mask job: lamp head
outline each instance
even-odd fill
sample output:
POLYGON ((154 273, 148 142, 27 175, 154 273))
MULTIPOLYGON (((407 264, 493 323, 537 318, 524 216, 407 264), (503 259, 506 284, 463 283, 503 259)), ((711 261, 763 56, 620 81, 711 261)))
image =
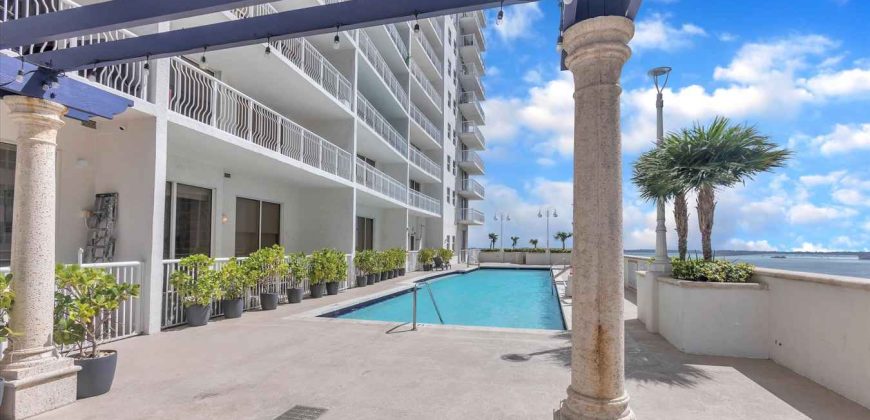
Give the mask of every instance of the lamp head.
POLYGON ((557 211, 554 209, 553 213, 553 217, 556 218, 558 217, 557 211))
POLYGON ((540 219, 541 217, 542 219, 543 215, 541 211, 540 209, 537 215, 540 219))
POLYGON ((648 71, 648 74, 653 80, 656 88, 659 93, 666 87, 670 73, 673 68, 666 66, 656 67, 648 71), (659 80, 664 76, 664 79, 660 86, 659 80))

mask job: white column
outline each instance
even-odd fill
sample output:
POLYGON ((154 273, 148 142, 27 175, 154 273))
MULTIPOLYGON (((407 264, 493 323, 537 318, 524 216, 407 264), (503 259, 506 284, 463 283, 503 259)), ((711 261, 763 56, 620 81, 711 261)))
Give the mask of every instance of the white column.
POLYGON ((566 65, 573 73, 575 85, 574 180, 574 240, 572 265, 576 268, 573 280, 572 327, 572 375, 567 398, 559 412, 563 419, 633 419, 634 415, 628 405, 629 398, 624 388, 623 274, 620 107, 621 88, 619 84, 622 66, 631 54, 627 44, 635 32, 632 21, 624 17, 606 16, 581 21, 568 28, 564 35, 566 65))
MULTIPOLYGON (((652 271, 665 274, 670 274, 672 270, 671 264, 667 252, 667 232, 665 214, 665 200, 659 198, 656 203, 657 218, 656 229, 656 255, 652 267, 652 271)), ((658 91, 656 104, 657 112, 657 147, 661 147, 663 140, 663 100, 662 93, 658 91)))
POLYGON ((0 374, 7 382, 0 418, 17 419, 35 415, 75 401, 77 368, 72 360, 59 355, 52 341, 55 282, 56 134, 64 124, 62 117, 66 112, 65 106, 46 100, 19 96, 7 96, 4 100, 10 111, 9 119, 18 127, 14 195, 11 269, 13 274, 12 288, 15 293, 15 302, 10 317, 10 328, 15 332, 0 364, 0 374))

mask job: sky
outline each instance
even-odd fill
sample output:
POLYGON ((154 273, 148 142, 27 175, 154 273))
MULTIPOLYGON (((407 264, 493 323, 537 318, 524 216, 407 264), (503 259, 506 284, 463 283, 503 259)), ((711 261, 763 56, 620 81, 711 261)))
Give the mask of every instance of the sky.
MULTIPOLYGON (((722 115, 738 122, 754 125, 778 144, 795 152, 787 166, 733 188, 718 190, 713 245, 715 250, 801 251, 870 250, 870 49, 869 0, 775 0, 757 1, 644 0, 636 20, 636 33, 630 44, 633 52, 622 73, 622 111, 624 248, 651 249, 655 246, 655 210, 653 204, 640 199, 630 180, 631 168, 639 154, 655 145, 655 90, 646 72, 654 66, 674 67, 664 95, 665 131, 675 130, 722 115)), ((537 218, 538 209, 555 208, 560 216, 551 220, 551 237, 557 230, 571 231, 573 128, 573 83, 568 72, 560 72, 556 44, 559 14, 556 0, 506 7, 504 23, 495 25, 495 11, 488 11, 486 70, 485 135, 488 149, 482 153, 486 166, 486 201, 472 203, 488 215, 485 225, 471 228, 470 245, 487 248, 489 232, 501 232, 493 214, 509 213, 512 221, 504 223, 504 246, 510 246, 510 236, 520 236, 519 246, 526 246, 533 237, 545 243, 545 220, 537 218)), ((700 249, 694 196, 690 200, 689 249, 700 249)), ((669 247, 676 248, 672 209, 668 207, 669 247)))

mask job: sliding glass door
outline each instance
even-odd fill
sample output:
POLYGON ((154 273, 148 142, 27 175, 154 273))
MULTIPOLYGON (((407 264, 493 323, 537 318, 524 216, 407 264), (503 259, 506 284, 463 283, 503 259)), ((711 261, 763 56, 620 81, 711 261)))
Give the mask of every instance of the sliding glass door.
POLYGON ((240 257, 245 256, 261 248, 268 247, 280 243, 280 205, 278 204, 238 197, 236 201, 235 248, 235 255, 240 257))
POLYGON ((211 189, 196 187, 179 183, 167 182, 166 195, 164 230, 164 258, 174 259, 196 254, 211 255, 212 241, 213 207, 213 193, 211 189))
POLYGON ((16 146, 11 144, 0 143, 0 267, 5 267, 10 265, 11 255, 11 246, 12 224, 13 205, 16 151, 16 146))

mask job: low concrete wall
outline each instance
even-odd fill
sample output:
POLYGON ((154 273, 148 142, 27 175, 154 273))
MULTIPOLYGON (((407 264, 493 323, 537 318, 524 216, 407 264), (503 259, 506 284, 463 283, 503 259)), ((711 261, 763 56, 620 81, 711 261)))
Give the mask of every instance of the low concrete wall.
POLYGON ((636 274, 639 271, 646 271, 649 269, 651 262, 651 257, 634 256, 626 255, 624 257, 624 285, 629 288, 633 289, 637 289, 636 274))
MULTIPOLYGON (((533 265, 549 265, 546 252, 517 252, 505 251, 503 260, 500 252, 494 252, 480 251, 480 263, 499 263, 503 262, 507 263, 533 265)), ((551 253, 552 265, 567 265, 571 264, 571 253, 551 253)))
POLYGON ((481 251, 479 255, 479 261, 482 263, 500 263, 525 264, 525 253, 505 251, 503 257, 501 252, 497 251, 493 252, 481 251))
POLYGON ((550 257, 549 261, 546 252, 540 253, 526 253, 526 264, 533 265, 571 265, 571 253, 550 253, 550 257))

